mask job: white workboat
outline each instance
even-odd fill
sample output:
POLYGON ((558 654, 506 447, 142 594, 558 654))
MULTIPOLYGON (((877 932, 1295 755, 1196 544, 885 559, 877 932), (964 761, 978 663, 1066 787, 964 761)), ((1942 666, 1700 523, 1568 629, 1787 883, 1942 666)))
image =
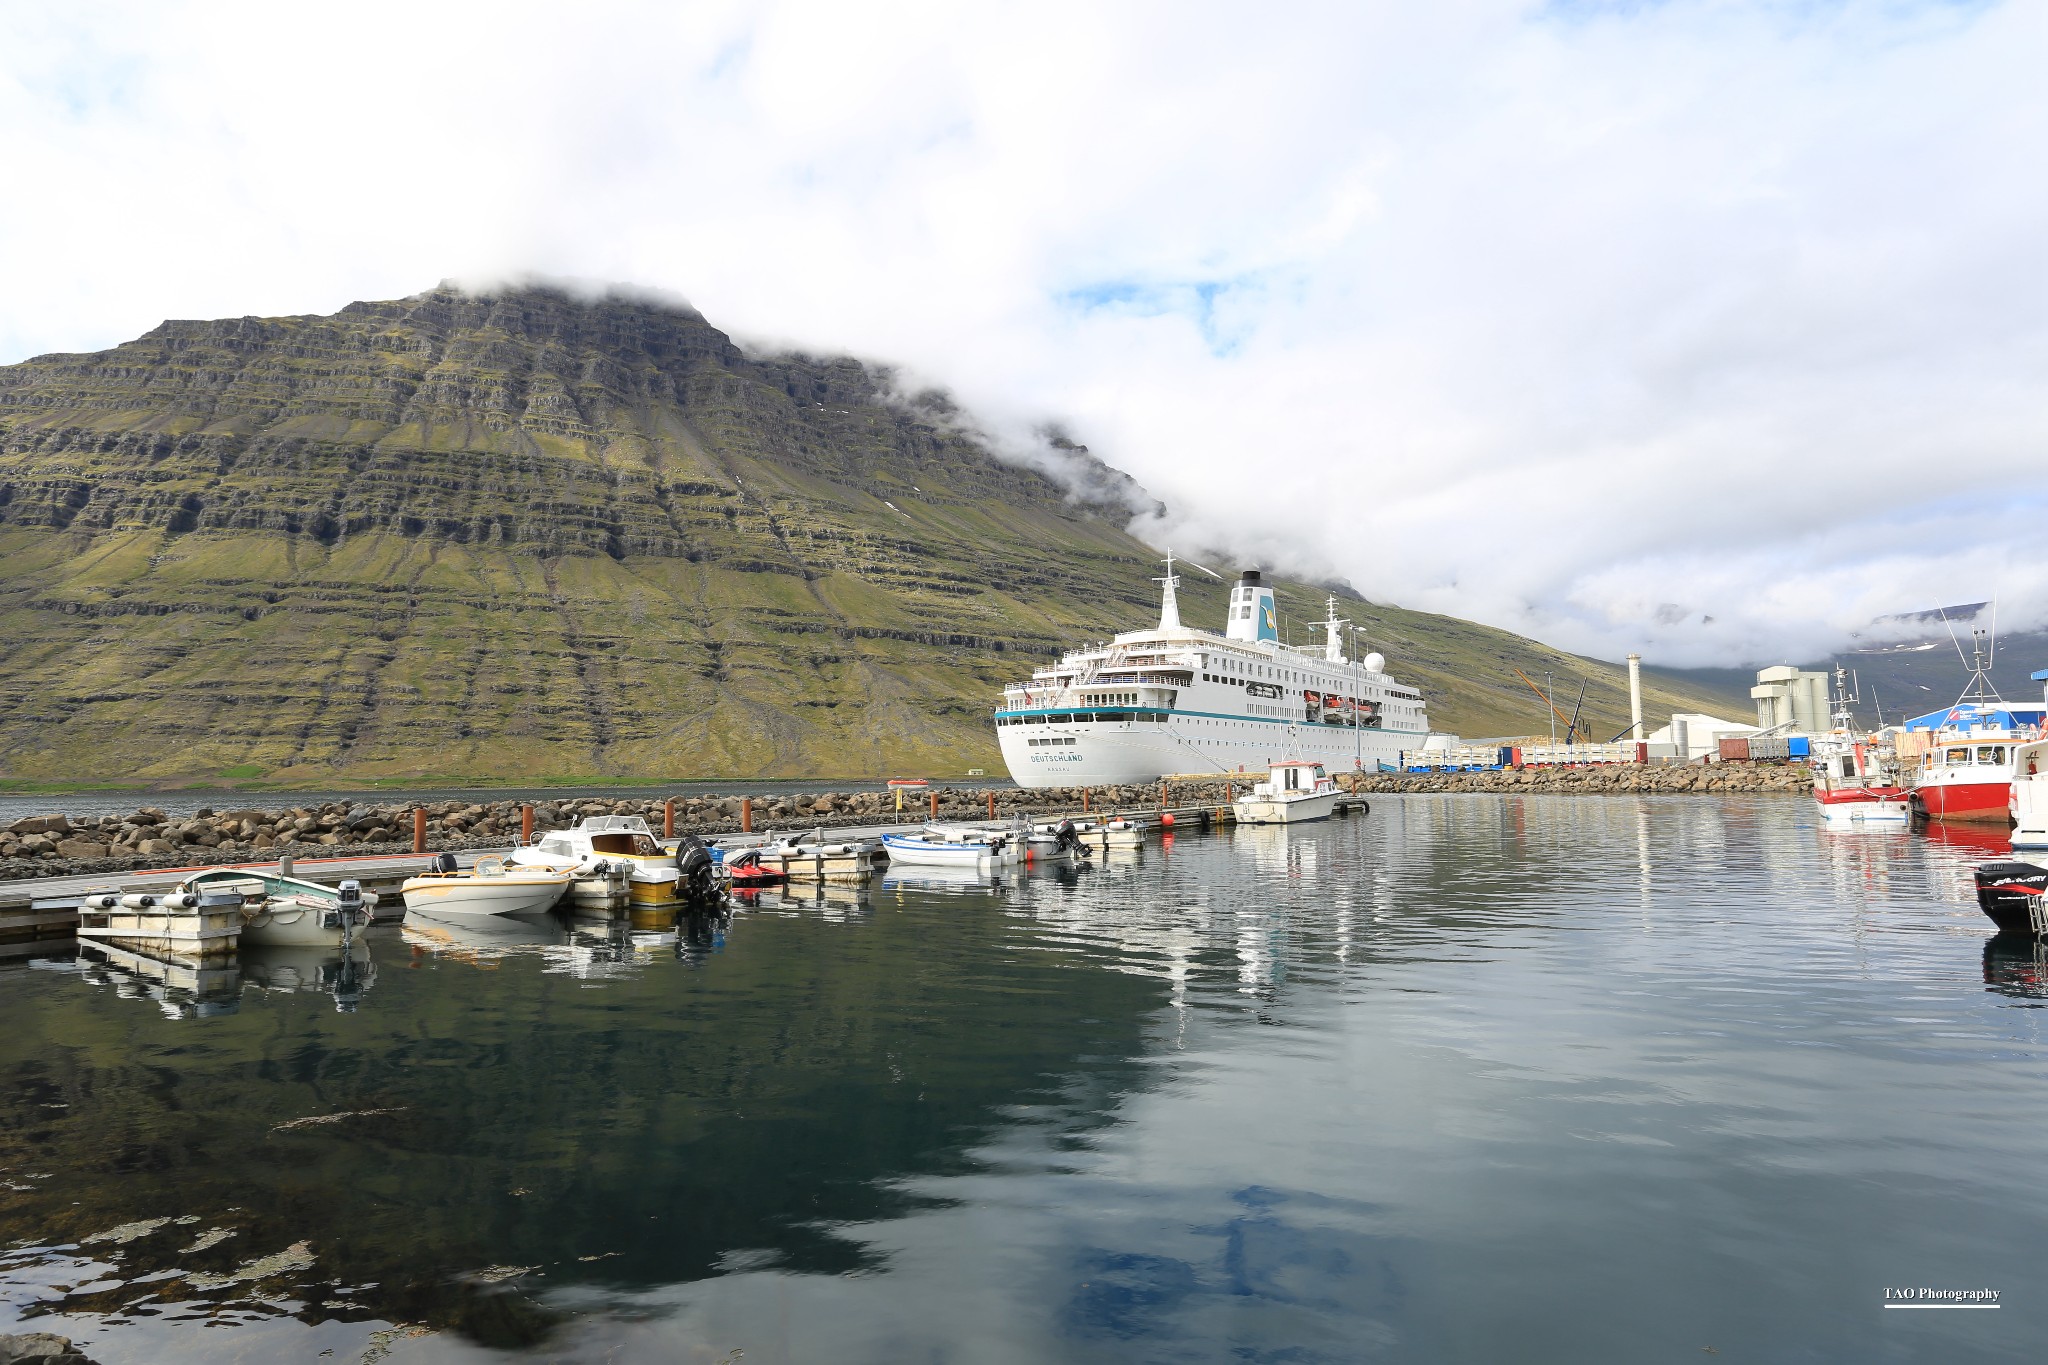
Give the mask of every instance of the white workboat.
POLYGON ((588 816, 573 829, 550 831, 538 835, 533 843, 513 851, 507 862, 518 867, 566 869, 575 873, 580 881, 595 878, 597 864, 606 860, 624 864, 627 896, 635 903, 658 904, 682 901, 684 874, 677 851, 662 846, 641 816, 588 816))
POLYGON ((2015 746, 2010 811, 2014 823, 2008 838, 2014 849, 2048 850, 2048 740, 2035 740, 2015 746))
POLYGON ((463 923, 544 914, 565 894, 576 875, 568 868, 509 864, 505 858, 490 854, 465 871, 453 867, 454 855, 442 854, 437 859, 440 869, 407 879, 400 887, 407 913, 450 923, 463 923))
POLYGON ((271 872, 234 868, 215 868, 189 876, 179 885, 178 892, 200 898, 198 904, 232 904, 238 908, 241 918, 240 944, 256 947, 337 948, 355 940, 371 921, 378 898, 374 893, 362 892, 356 880, 343 880, 337 887, 271 872))
POLYGON ((930 866, 972 866, 1010 861, 1016 856, 1008 834, 961 826, 927 826, 917 835, 886 834, 881 837, 892 864, 912 864, 930 866))
POLYGON ((1342 794, 1321 763, 1303 759, 1272 762, 1268 780, 1257 784, 1233 803, 1235 818, 1240 824, 1281 824, 1325 819, 1334 813, 1342 794))

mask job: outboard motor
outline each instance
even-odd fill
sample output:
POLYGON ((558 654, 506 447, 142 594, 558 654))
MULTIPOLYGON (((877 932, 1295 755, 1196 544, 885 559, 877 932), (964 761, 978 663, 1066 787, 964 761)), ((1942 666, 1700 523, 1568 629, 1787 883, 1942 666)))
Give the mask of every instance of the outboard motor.
POLYGON ((459 865, 457 857, 453 852, 443 851, 435 855, 430 866, 430 872, 444 874, 458 872, 459 865))
POLYGON ((694 836, 685 835, 677 844, 676 851, 680 876, 678 891, 683 899, 694 904, 703 904, 716 898, 718 889, 712 853, 702 840, 694 836))
POLYGON ((1077 854, 1082 858, 1092 857, 1092 850, 1083 843, 1071 819, 1063 819, 1055 829, 1056 848, 1060 853, 1077 854))
POLYGON ((2048 937, 2048 906, 2044 906, 2044 895, 2048 895, 2048 868, 2020 861, 1993 861, 1975 868, 1974 877, 1979 905, 2001 932, 2048 937))

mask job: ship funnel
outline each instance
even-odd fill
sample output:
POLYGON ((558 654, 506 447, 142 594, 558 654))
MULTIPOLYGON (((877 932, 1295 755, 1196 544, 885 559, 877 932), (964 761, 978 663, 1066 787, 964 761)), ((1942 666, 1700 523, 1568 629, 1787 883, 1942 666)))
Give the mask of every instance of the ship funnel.
POLYGON ((1260 570, 1246 570, 1232 591, 1225 634, 1227 638, 1250 643, 1279 640, 1273 589, 1262 584, 1260 570))

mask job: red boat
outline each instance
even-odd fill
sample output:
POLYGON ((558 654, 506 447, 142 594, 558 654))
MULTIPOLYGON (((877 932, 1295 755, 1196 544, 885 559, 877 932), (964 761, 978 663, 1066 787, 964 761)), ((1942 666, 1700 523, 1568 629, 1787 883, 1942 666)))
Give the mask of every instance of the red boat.
POLYGON ((1990 658, 1985 649, 1986 633, 1978 630, 1970 685, 1952 707, 1907 721, 1907 731, 1930 731, 1931 747, 1909 794, 1914 816, 1947 823, 1979 823, 2009 828, 2016 745, 2041 735, 2044 709, 2008 705, 1987 678, 1990 658))

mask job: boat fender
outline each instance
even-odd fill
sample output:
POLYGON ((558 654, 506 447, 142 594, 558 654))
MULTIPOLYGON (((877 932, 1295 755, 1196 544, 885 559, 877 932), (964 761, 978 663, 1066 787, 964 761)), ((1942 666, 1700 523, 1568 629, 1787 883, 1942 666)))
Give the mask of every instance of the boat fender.
POLYGON ((143 893, 131 893, 120 896, 120 905, 125 908, 139 910, 154 908, 158 903, 158 898, 154 895, 143 893))
POLYGON ((110 910, 122 904, 123 897, 113 893, 94 893, 80 898, 79 908, 85 910, 110 910))
POLYGON ((197 908, 201 898, 195 893, 175 892, 162 897, 159 904, 166 908, 173 909, 186 909, 197 908))

